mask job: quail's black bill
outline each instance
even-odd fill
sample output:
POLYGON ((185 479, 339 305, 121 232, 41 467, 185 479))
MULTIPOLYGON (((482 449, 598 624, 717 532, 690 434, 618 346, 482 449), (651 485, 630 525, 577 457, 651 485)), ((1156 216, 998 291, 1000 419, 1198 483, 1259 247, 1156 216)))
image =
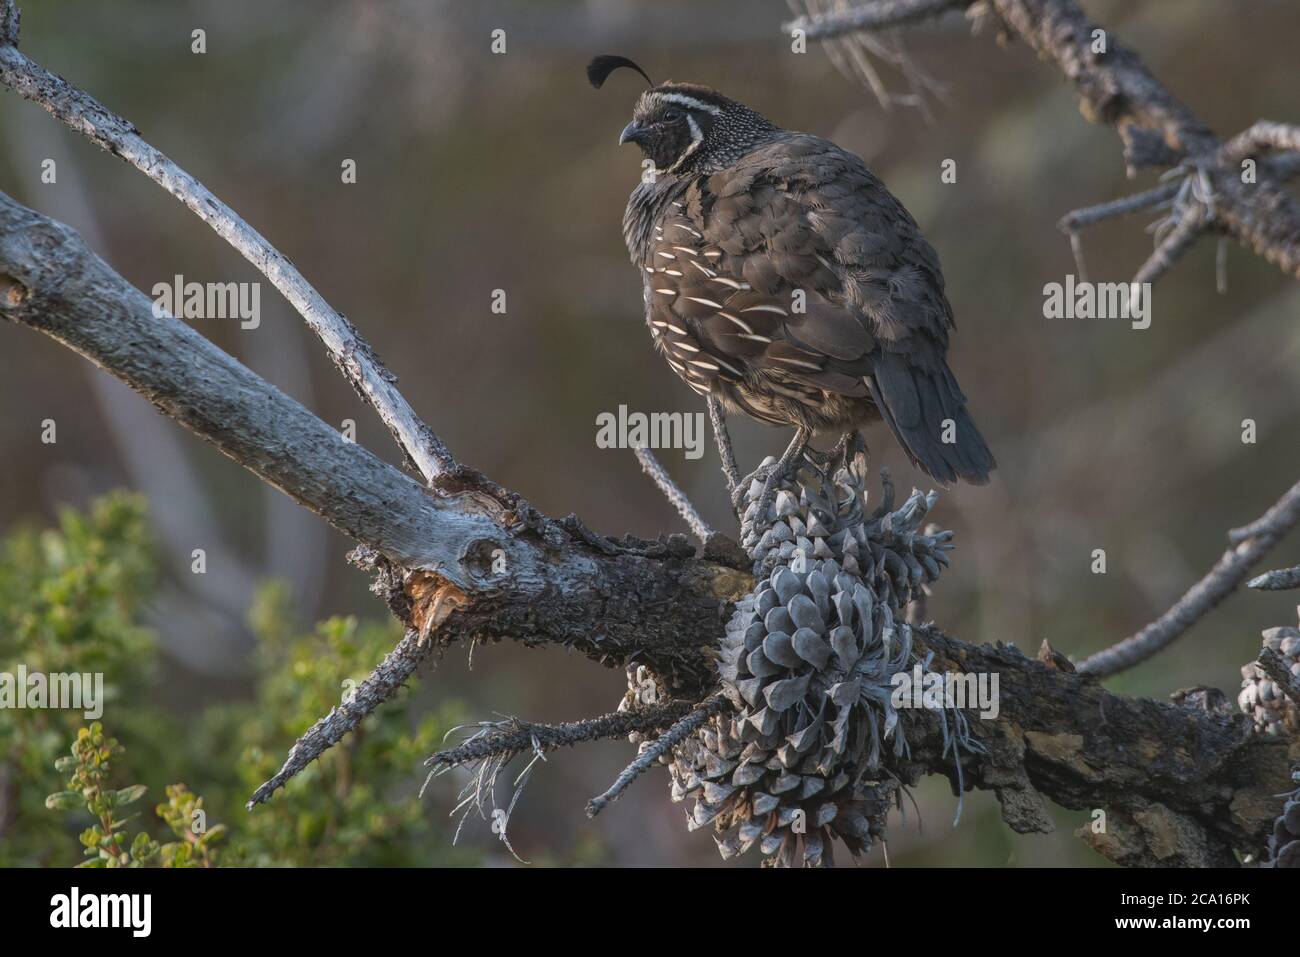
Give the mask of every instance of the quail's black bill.
POLYGON ((619 145, 623 145, 630 142, 638 142, 638 138, 643 135, 643 129, 634 121, 627 124, 622 131, 619 138, 619 145))

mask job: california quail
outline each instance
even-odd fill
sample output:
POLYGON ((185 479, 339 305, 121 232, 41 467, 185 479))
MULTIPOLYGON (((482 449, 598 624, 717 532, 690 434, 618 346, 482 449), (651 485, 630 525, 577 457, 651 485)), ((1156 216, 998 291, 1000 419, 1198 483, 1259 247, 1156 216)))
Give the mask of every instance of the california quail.
POLYGON ((936 253, 905 208, 859 158, 823 138, 778 128, 755 111, 704 86, 669 82, 655 86, 638 66, 623 57, 600 56, 588 65, 589 82, 599 88, 612 70, 629 66, 649 82, 618 142, 638 144, 654 168, 632 192, 624 218, 624 235, 633 263, 643 271, 645 311, 655 345, 690 388, 762 422, 795 427, 795 438, 776 468, 786 469, 804 453, 814 432, 828 429, 850 434, 866 423, 883 417, 913 463, 940 482, 985 483, 995 464, 945 358, 953 319, 936 253))

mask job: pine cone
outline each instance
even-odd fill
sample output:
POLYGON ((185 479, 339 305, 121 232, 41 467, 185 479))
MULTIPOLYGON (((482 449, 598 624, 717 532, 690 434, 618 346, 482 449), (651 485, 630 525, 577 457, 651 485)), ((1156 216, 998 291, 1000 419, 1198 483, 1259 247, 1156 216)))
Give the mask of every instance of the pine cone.
POLYGON ((914 665, 911 627, 901 620, 901 608, 946 565, 951 533, 919 534, 916 529, 936 499, 916 492, 895 512, 887 476, 885 501, 874 515, 866 516, 863 477, 843 468, 833 479, 807 468, 809 478, 785 482, 764 522, 756 516, 760 482, 751 487, 742 525, 743 542, 755 562, 756 591, 738 603, 720 642, 719 678, 735 712, 716 715, 674 749, 670 771, 674 801, 696 800, 687 822, 691 830, 712 825, 721 855, 728 859, 757 845, 769 864, 818 866, 832 864, 832 843, 838 838, 856 858, 883 834, 888 809, 898 800, 898 784, 882 772, 883 748, 900 757, 908 748, 898 713, 891 704, 892 676, 914 665))
MULTIPOLYGON (((636 711, 661 703, 666 696, 652 672, 643 665, 637 664, 629 664, 626 669, 628 689, 617 708, 618 712, 636 711)), ((633 732, 628 737, 629 742, 638 745, 650 739, 639 732, 633 732)))
POLYGON ((847 574, 862 576, 885 602, 899 608, 921 595, 923 587, 935 581, 947 565, 952 533, 930 526, 922 530, 920 526, 937 500, 937 493, 924 494, 915 489, 902 507, 893 510, 894 490, 887 469, 880 472, 884 491, 880 506, 869 516, 866 512, 865 476, 856 469, 840 469, 831 477, 807 465, 795 481, 784 484, 764 517, 757 516, 761 483, 755 481, 748 490, 741 525, 741 544, 755 564, 755 575, 769 574, 777 565, 791 562, 800 550, 806 559, 835 560, 847 574))
MULTIPOLYGON (((1276 821, 1269 845, 1270 859, 1269 866, 1284 868, 1300 868, 1300 786, 1287 797, 1284 804, 1283 811, 1276 821)), ((1300 785, 1300 769, 1292 774, 1293 781, 1300 785)))
MULTIPOLYGON (((1300 708, 1286 696, 1273 680, 1266 674, 1256 661, 1241 667, 1242 687, 1237 700, 1240 710, 1253 718, 1257 732, 1272 734, 1300 734, 1300 708)), ((1293 675, 1300 677, 1300 629, 1292 627, 1279 627, 1266 630, 1262 633, 1264 646, 1278 653, 1284 660, 1293 675)))

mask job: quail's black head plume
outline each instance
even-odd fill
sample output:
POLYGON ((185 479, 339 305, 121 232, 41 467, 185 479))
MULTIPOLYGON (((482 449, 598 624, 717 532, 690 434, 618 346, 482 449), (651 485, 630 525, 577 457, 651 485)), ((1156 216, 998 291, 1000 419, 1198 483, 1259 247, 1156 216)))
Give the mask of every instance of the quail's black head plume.
MULTIPOLYGON (((706 87, 669 81, 641 93, 619 143, 635 142, 656 167, 631 193, 623 229, 631 258, 643 273, 646 316, 656 346, 688 386, 760 421, 797 428, 784 463, 801 453, 815 430, 832 429, 847 433, 883 417, 914 464, 941 482, 986 482, 995 462, 966 408, 966 400, 945 361, 952 316, 937 256, 908 212, 860 158, 819 137, 778 128, 755 111, 706 87)), ((588 69, 594 86, 620 65, 634 65, 622 58, 598 57, 588 69)))
POLYGON ((620 68, 629 68, 640 74, 645 80, 648 86, 654 87, 653 82, 645 72, 636 63, 625 57, 614 55, 601 55, 593 58, 587 66, 587 76, 593 87, 599 89, 611 73, 620 68))

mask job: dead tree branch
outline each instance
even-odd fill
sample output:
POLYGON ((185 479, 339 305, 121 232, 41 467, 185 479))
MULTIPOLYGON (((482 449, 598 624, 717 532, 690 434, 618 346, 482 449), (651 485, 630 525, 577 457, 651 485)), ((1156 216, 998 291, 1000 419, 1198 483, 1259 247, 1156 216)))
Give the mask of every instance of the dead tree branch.
POLYGON ((1270 571, 1250 580, 1247 584, 1250 588, 1261 590, 1286 590, 1300 587, 1300 566, 1270 571))
POLYGON ((498 722, 484 722, 479 730, 458 746, 435 753, 425 764, 437 770, 465 765, 489 758, 512 758, 525 752, 548 752, 590 741, 625 737, 635 733, 643 734, 658 731, 671 725, 696 706, 691 701, 676 700, 641 709, 614 712, 595 718, 553 725, 533 723, 511 718, 498 722))
POLYGON ((702 541, 706 541, 714 532, 703 519, 691 501, 675 482, 648 448, 640 447, 635 449, 635 454, 644 472, 654 481, 656 485, 678 512, 696 536, 702 541))
MULTIPOLYGON (((918 630, 918 641, 936 654, 935 670, 999 673, 1000 712, 996 720, 970 720, 971 731, 987 752, 962 759, 966 785, 996 792, 1005 822, 1020 834, 1053 830, 1043 798, 1069 809, 1106 811, 1106 831, 1094 834, 1089 821, 1075 833, 1107 859, 1130 866, 1238 866, 1233 851, 1262 849, 1278 812, 1277 794, 1288 789, 1288 761, 1300 754, 1300 740, 1254 734, 1247 716, 1112 695, 1090 676, 1073 673, 1068 666, 1032 661, 1012 646, 968 646, 929 627, 918 630)), ((957 781, 949 760, 946 772, 940 759, 944 740, 935 715, 925 712, 922 736, 911 736, 914 760, 957 781)))
POLYGON ((1291 673, 1288 665, 1278 653, 1267 647, 1263 647, 1257 659, 1260 666, 1264 671, 1292 701, 1296 706, 1300 708, 1300 678, 1291 673))
POLYGON ((1127 215, 1172 201, 1179 192, 1180 183, 1170 182, 1150 190, 1097 205, 1072 211, 1059 221, 1058 228, 1070 235, 1086 227, 1108 219, 1127 215))
MULTIPOLYGON (((899 25, 958 9, 990 13, 1004 36, 1019 38, 1042 58, 1053 63, 1073 86, 1082 112, 1088 120, 1113 126, 1122 141, 1125 161, 1131 175, 1144 168, 1173 169, 1183 181, 1201 180, 1209 191, 1199 197, 1184 193, 1175 210, 1178 228, 1143 267, 1144 282, 1157 277, 1201 234, 1222 231, 1289 275, 1300 277, 1300 204, 1282 186, 1297 171, 1288 154, 1285 166, 1260 162, 1253 177, 1244 177, 1240 164, 1250 153, 1296 150, 1297 127, 1260 121, 1225 145, 1186 105, 1177 100, 1147 69, 1138 56, 1088 18, 1074 0, 964 0, 947 4, 938 0, 870 0, 851 11, 804 18, 782 26, 786 33, 798 27, 809 36, 832 36, 899 25)), ((1067 215, 1060 223, 1067 234, 1106 218, 1171 199, 1160 189, 1067 215)))
MULTIPOLYGON (((704 687, 706 669, 695 651, 673 663, 680 636, 717 623, 718 602, 744 594, 749 572, 692 558, 694 549, 682 538, 599 547, 567 525, 509 506, 472 488, 437 496, 340 434, 179 320, 153 317, 151 302, 87 249, 75 232, 0 195, 0 316, 55 338, 140 392, 159 409, 356 541, 369 545, 403 571, 398 586, 407 593, 409 623, 424 635, 448 616, 461 598, 474 598, 478 611, 470 616, 494 640, 505 636, 536 644, 559 640, 611 665, 621 665, 635 653, 646 653, 687 687, 704 687), (508 573, 493 572, 493 551, 501 548, 508 573)), ((454 638, 474 631, 454 626, 454 638)))
POLYGON ((699 727, 709 717, 729 707, 729 701, 720 691, 706 698, 678 721, 659 738, 647 744, 635 760, 620 774, 611 787, 588 803, 586 810, 588 817, 594 818, 609 804, 618 799, 634 780, 665 756, 691 732, 699 727))
MULTIPOLYGON (((150 301, 86 249, 75 232, 0 196, 0 316, 58 339, 141 392, 159 409, 392 563, 390 605, 411 630, 395 655, 416 657, 455 641, 513 639, 531 645, 560 643, 612 667, 634 659, 662 676, 675 698, 702 700, 715 686, 714 663, 705 651, 715 645, 724 614, 754 583, 748 570, 697 557, 683 539, 630 543, 609 552, 551 522, 528 522, 482 494, 437 496, 358 446, 343 442, 334 430, 176 319, 152 317, 150 301), (491 573, 491 552, 503 548, 512 573, 500 577, 491 573)), ((1069 807, 1157 805, 1214 832, 1216 842, 1262 840, 1287 768, 1285 745, 1270 736, 1251 736, 1245 716, 1182 711, 1156 702, 1125 699, 1005 648, 973 647, 926 630, 925 645, 960 667, 1000 671, 1003 712, 996 721, 972 721, 973 732, 992 750, 962 758, 965 781, 1003 794, 1004 812, 1020 825, 1041 820, 1026 811, 1025 780, 1044 797, 1069 807), (1261 812, 1212 824, 1205 809, 1226 802, 1261 812), (1149 779, 1138 773, 1143 754, 1173 764, 1149 779)), ((938 725, 922 727, 907 774, 953 773, 938 725)), ((341 709, 317 731, 326 744, 348 719, 341 709)), ((1128 842, 1098 849, 1120 860, 1138 852, 1128 842)), ((385 682, 395 687, 411 672, 397 663, 385 682)), ((295 761, 307 760, 314 747, 298 744, 295 761)))
POLYGON ((324 345, 336 367, 357 392, 378 414, 412 464, 430 482, 457 468, 447 447, 415 413, 396 387, 396 377, 386 369, 372 348, 343 315, 331 307, 289 260, 202 184, 142 138, 135 126, 17 50, 18 13, 11 0, 6 0, 0 16, 0 83, 40 106, 66 126, 140 170, 198 216, 252 264, 282 293, 324 345))
MULTIPOLYGON (((692 703, 686 719, 716 702, 718 636, 733 604, 754 589, 748 559, 711 536, 701 557, 683 536, 614 542, 591 532, 575 517, 558 523, 535 512, 523 499, 458 466, 415 417, 367 346, 278 253, 210 194, 141 140, 133 127, 16 51, 17 12, 10 0, 0 0, 0 79, 109 151, 144 169, 260 267, 305 315, 346 373, 377 407, 437 494, 353 443, 177 319, 153 316, 152 302, 86 248, 74 231, 0 195, 0 317, 49 335, 131 386, 154 406, 363 546, 393 613, 407 628, 404 639, 351 699, 322 719, 295 747, 281 772, 253 796, 261 801, 400 688, 423 658, 457 640, 564 645, 608 666, 644 665, 673 699, 692 703)), ((1236 850, 1262 847, 1277 811, 1274 796, 1287 784, 1288 742, 1252 732, 1248 717, 1118 697, 1057 662, 1038 663, 1005 646, 970 646, 924 626, 916 636, 933 669, 999 674, 1000 715, 969 723, 982 748, 963 753, 956 769, 946 716, 922 710, 909 715, 911 752, 892 770, 906 781, 934 773, 997 793, 1008 825, 1025 831, 1049 829, 1044 798, 1070 808, 1107 808, 1111 826, 1093 845, 1109 859, 1132 864, 1229 864, 1236 850)), ((1070 11, 1065 2, 995 0, 999 10, 1070 11)), ((1240 545, 1244 555, 1285 530, 1281 521, 1265 524, 1240 545)), ((1285 527, 1294 524, 1300 503, 1290 502, 1285 527)), ((681 722, 659 739, 666 751, 681 722)), ((636 763, 619 780, 636 777, 636 763)))
POLYGON ((257 788, 247 805, 248 810, 270 798, 272 794, 343 738, 380 705, 391 699, 414 673, 420 661, 426 657, 431 646, 421 647, 418 633, 409 630, 404 638, 383 660, 370 676, 357 687, 349 698, 315 723, 292 747, 282 768, 266 782, 257 788))
POLYGON ((1261 120, 1229 141, 1224 147, 1222 153, 1225 162, 1236 164, 1250 157, 1273 151, 1288 151, 1300 153, 1300 127, 1261 120))
POLYGON ((1118 673, 1148 659, 1182 635, 1198 620, 1215 607, 1245 581, 1250 571, 1300 520, 1300 481, 1294 485, 1258 520, 1250 525, 1251 533, 1245 537, 1228 536, 1233 543, 1211 570, 1159 618, 1134 635, 1084 660, 1077 668, 1081 673, 1102 678, 1118 673))
POLYGON ((799 17, 782 25, 782 31, 791 35, 800 32, 809 39, 824 39, 862 31, 872 31, 905 25, 937 17, 949 11, 964 8, 971 0, 879 0, 840 12, 799 17))

